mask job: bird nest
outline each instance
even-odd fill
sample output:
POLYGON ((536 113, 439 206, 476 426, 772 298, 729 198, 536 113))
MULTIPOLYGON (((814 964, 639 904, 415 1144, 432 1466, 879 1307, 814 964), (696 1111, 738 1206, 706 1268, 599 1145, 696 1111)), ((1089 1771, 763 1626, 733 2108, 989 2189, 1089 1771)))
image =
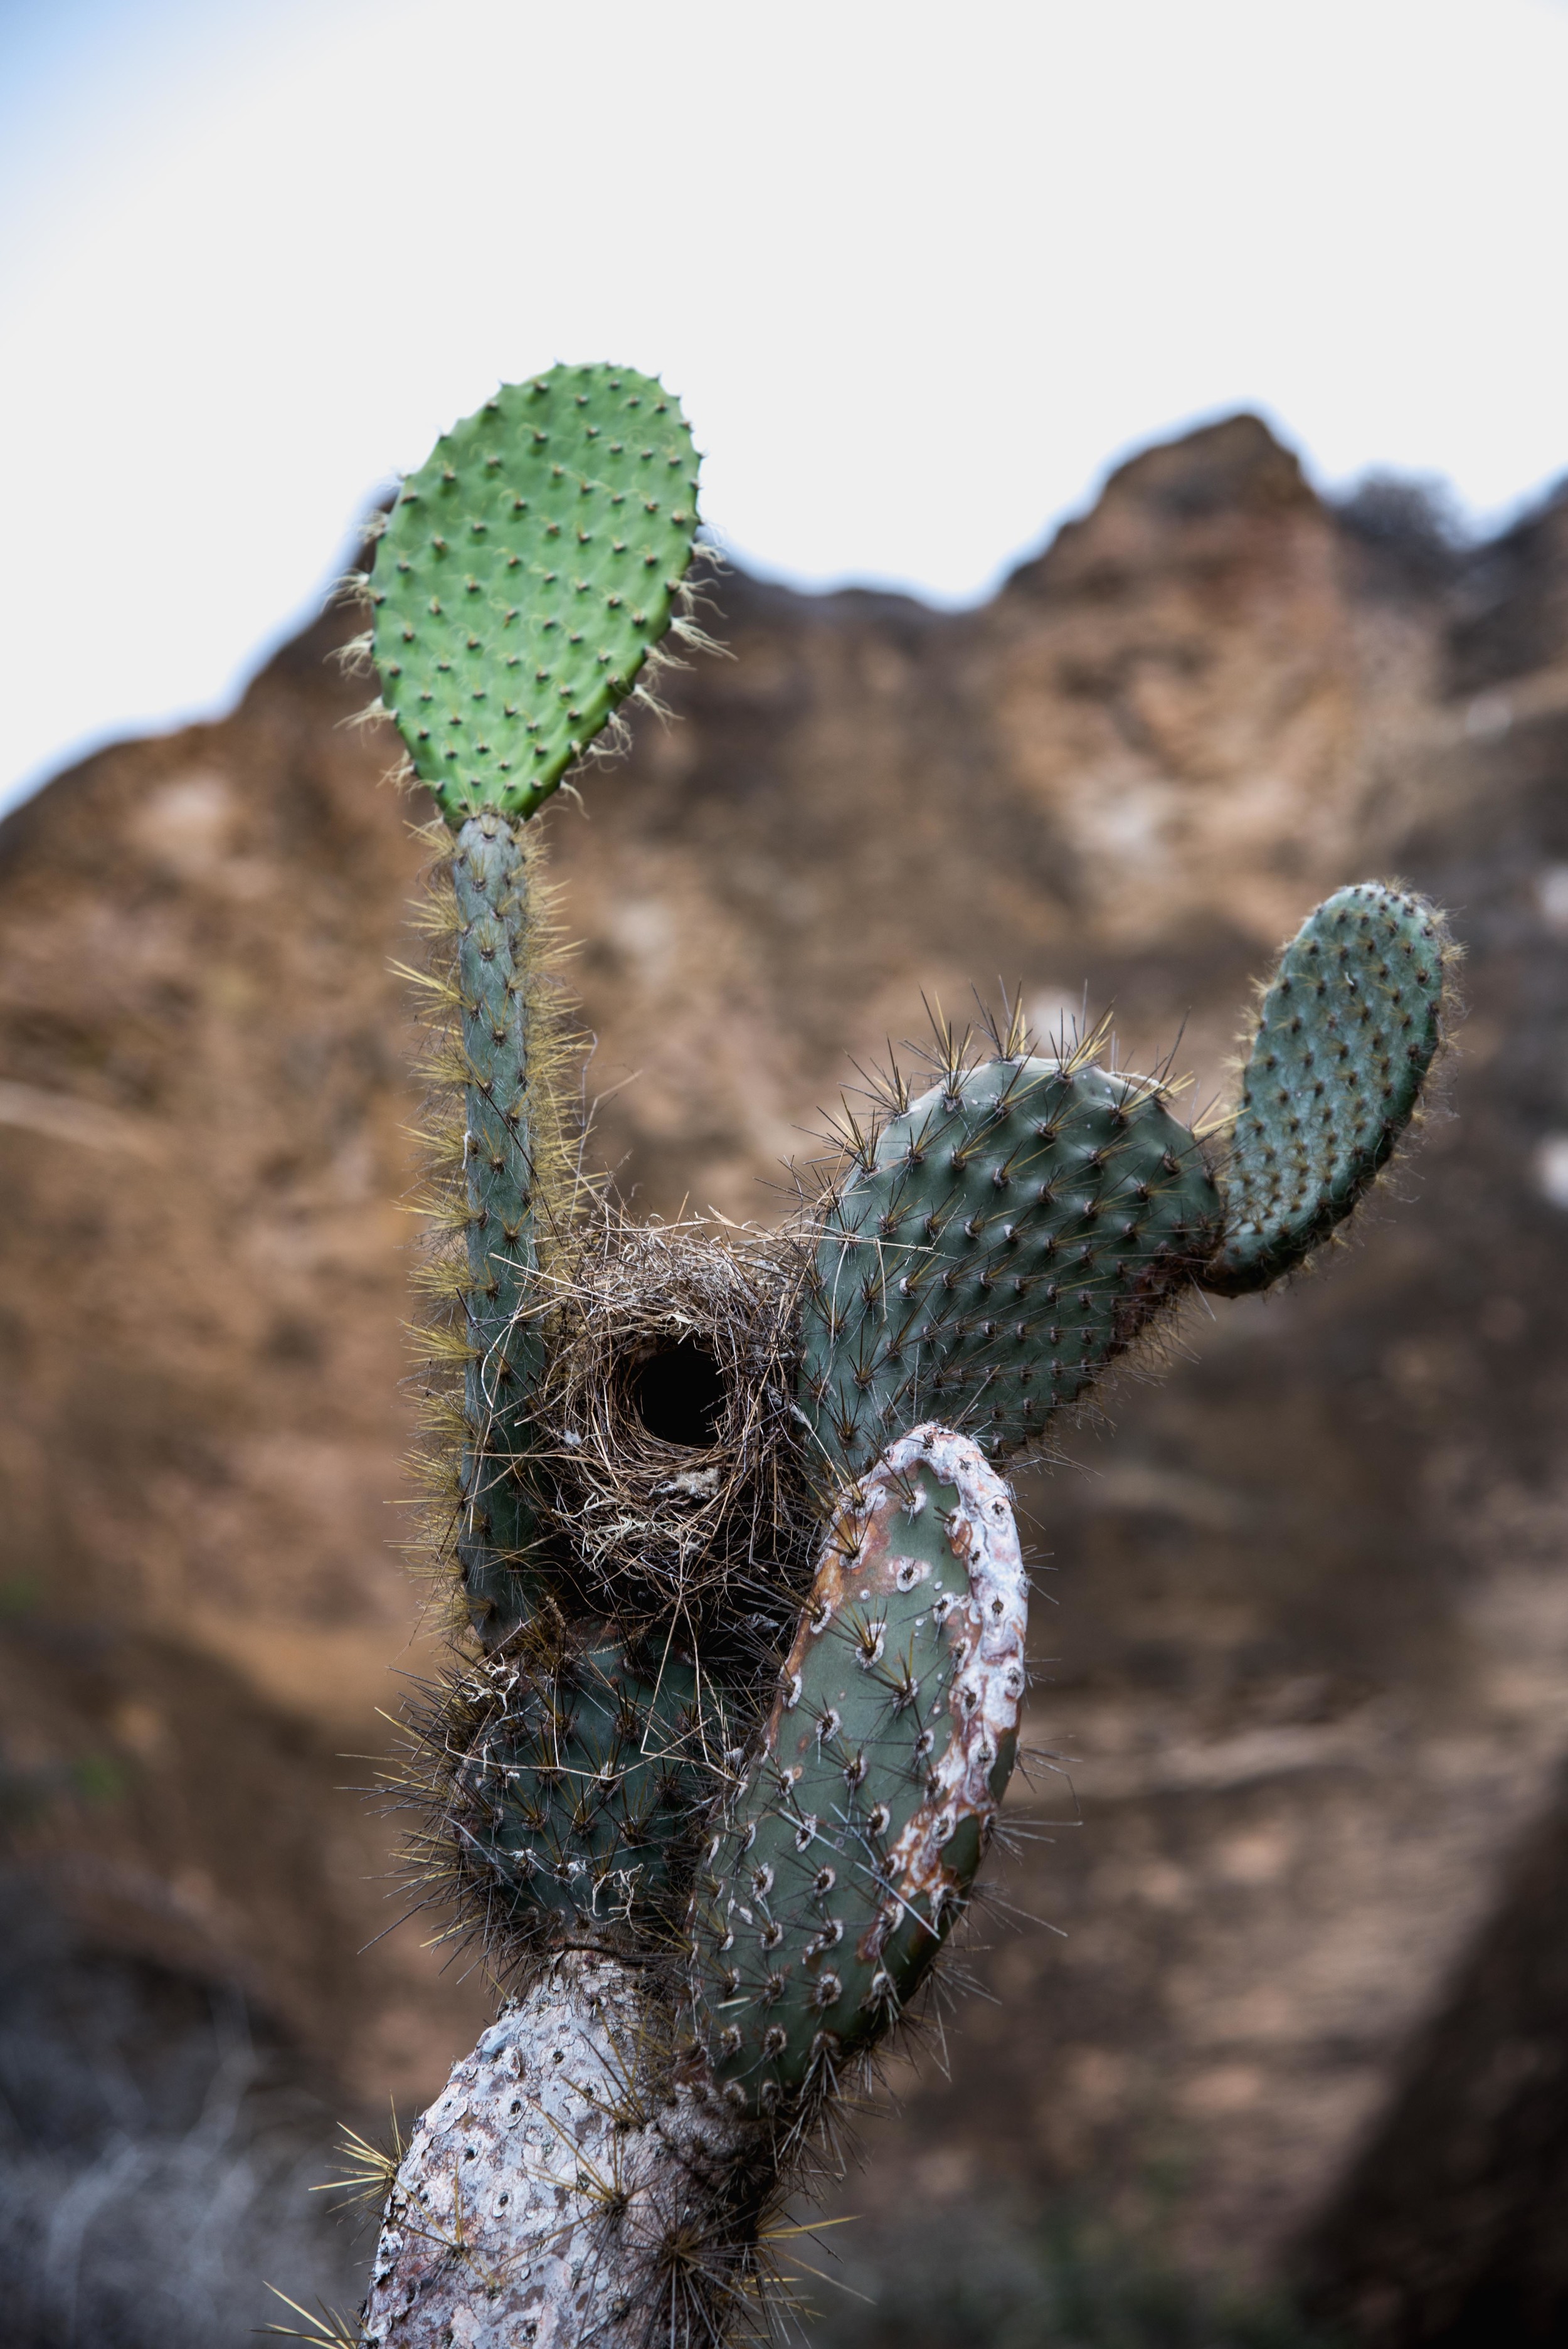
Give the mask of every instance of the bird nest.
POLYGON ((532 1418, 544 1506, 583 1600, 621 1624, 711 1629, 719 1612, 767 1645, 791 1618, 807 1584, 820 1502, 807 1468, 794 1402, 794 1329, 805 1257, 791 1238, 704 1225, 634 1225, 606 1206, 556 1270, 548 1373, 532 1418))

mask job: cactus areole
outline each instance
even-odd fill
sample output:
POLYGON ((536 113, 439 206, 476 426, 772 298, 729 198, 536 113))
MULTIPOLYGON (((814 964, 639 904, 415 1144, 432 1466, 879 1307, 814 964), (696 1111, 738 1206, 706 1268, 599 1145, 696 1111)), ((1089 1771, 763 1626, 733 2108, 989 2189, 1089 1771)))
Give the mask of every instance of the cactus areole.
POLYGON ((449 1931, 478 1935, 507 1998, 501 2015, 388 2165, 382 2232, 356 2338, 391 2349, 641 2349, 749 2334, 771 2290, 769 2217, 836 2146, 835 2109, 909 2022, 971 1897, 1009 1787, 1026 1685, 1026 1584, 1006 1475, 1193 1286, 1236 1295, 1295 1272, 1355 1208, 1410 1120, 1441 1036, 1449 944, 1435 909, 1400 886, 1360 883, 1310 914, 1265 990, 1233 1116, 1197 1134, 1179 1120, 1169 1084, 1102 1068, 1105 1032, 1042 1049, 1010 1013, 975 1050, 939 1028, 923 1091, 897 1077, 833 1174, 777 1234, 631 1224, 583 1174, 568 1107, 578 1091, 534 814, 655 675, 668 633, 696 640, 688 581, 697 545, 697 464, 679 404, 649 377, 594 365, 511 385, 445 437, 392 506, 366 585, 383 702, 437 807, 428 973, 431 1247, 423 1267, 433 1561, 452 1599, 452 1666, 413 1711, 398 1792, 412 1812, 411 1873, 449 1931))

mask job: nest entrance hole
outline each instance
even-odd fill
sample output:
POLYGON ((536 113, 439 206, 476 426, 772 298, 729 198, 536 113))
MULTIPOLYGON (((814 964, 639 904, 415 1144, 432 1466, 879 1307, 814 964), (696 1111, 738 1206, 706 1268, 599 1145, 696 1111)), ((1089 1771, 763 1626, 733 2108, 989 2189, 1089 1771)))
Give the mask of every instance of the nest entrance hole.
POLYGON ((707 1449, 717 1443, 727 1398, 723 1378, 714 1353, 696 1339, 687 1338, 655 1350, 635 1365, 631 1374, 629 1394, 631 1405, 646 1432, 658 1442, 683 1448, 707 1449))

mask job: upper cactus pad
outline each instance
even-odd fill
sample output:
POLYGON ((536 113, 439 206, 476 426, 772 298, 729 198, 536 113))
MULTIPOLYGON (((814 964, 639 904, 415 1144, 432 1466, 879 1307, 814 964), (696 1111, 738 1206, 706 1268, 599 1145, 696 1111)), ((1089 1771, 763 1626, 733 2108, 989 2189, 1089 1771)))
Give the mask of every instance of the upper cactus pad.
POLYGON ((801 1406, 828 1459, 843 1473, 860 1474, 896 1433, 922 1416, 939 1416, 1000 1458, 1038 1438, 1051 1412, 1076 1401, 1160 1304, 1210 1253, 1218 1237, 1221 1203, 1194 1139, 1148 1083, 1087 1066, 1018 1055, 955 1071, 885 1123, 872 1150, 826 1208, 802 1317, 801 1406))
POLYGON ((654 378, 610 366, 566 367, 509 387, 440 439, 427 463, 403 484, 377 551, 370 591, 375 608, 374 651, 384 695, 419 775, 453 824, 488 807, 519 819, 531 815, 614 712, 670 623, 697 531, 697 460, 680 406, 654 378))
POLYGON ((1342 889, 1314 910, 1286 949, 1267 991, 1243 1081, 1227 1176, 1224 1242, 1200 1276, 1205 1287, 1233 1296, 1262 1288, 1288 1273, 1350 1212, 1382 1166, 1412 1114, 1440 1039, 1445 957, 1451 952, 1442 918, 1427 900, 1381 884, 1366 883, 1342 889))

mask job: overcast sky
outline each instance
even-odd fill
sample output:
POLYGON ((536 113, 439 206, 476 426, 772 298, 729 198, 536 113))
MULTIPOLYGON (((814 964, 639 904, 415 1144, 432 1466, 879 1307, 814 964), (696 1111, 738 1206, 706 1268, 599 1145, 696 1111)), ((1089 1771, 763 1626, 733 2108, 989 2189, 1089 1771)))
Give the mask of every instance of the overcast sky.
POLYGON ((665 374, 707 450, 705 512, 742 562, 799 585, 888 582, 944 602, 975 599, 1091 494, 1109 464, 1145 440, 1242 405, 1263 410, 1328 487, 1378 467, 1441 477, 1489 524, 1568 469, 1568 5, 1559 0, 0 0, 0 396, 9 545, 0 588, 6 707, 0 801, 102 740, 222 709, 263 653, 311 610, 370 496, 495 386, 560 359, 608 358, 665 374))

